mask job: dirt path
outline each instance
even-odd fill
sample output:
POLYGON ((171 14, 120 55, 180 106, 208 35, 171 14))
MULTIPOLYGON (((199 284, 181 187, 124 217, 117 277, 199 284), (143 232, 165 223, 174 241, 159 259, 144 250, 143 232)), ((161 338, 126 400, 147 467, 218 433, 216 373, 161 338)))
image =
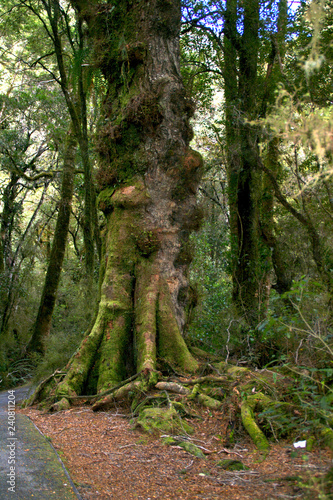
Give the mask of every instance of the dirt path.
POLYGON ((13 499, 22 500, 32 499, 41 500, 52 498, 56 500, 77 500, 78 496, 73 491, 71 481, 52 446, 36 428, 33 422, 23 414, 16 412, 17 405, 21 399, 25 398, 29 390, 29 386, 9 391, 0 392, 0 496, 1 500, 13 499), (7 413, 8 404, 9 400, 17 404, 10 403, 10 414, 7 413))
POLYGON ((44 434, 51 438, 53 444, 61 455, 83 499, 105 500, 109 499, 142 500, 158 499, 163 500, 225 499, 232 500, 313 499, 320 498, 320 480, 332 463, 329 450, 314 449, 311 453, 303 450, 296 451, 290 443, 280 443, 273 446, 269 455, 264 461, 245 435, 237 437, 237 445, 226 442, 227 420, 223 413, 201 410, 200 419, 191 419, 190 424, 195 427, 195 434, 190 438, 205 449, 206 459, 197 459, 180 448, 164 445, 159 437, 148 436, 138 429, 133 429, 126 409, 121 407, 108 412, 93 413, 89 407, 81 406, 55 414, 42 414, 35 409, 21 410, 30 417, 44 434), (225 458, 240 459, 249 469, 241 471, 224 470, 218 463, 225 458))

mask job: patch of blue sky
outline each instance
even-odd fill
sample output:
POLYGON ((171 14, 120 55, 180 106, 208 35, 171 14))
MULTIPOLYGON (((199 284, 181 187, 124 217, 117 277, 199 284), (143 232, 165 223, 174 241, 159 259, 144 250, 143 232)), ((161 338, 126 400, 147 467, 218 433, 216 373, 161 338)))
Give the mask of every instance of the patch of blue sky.
MULTIPOLYGON (((206 27, 214 31, 216 35, 222 36, 224 20, 224 15, 226 8, 226 0, 200 0, 184 0, 182 6, 182 20, 184 24, 188 24, 206 27)), ((261 28, 268 32, 273 33, 277 31, 279 10, 279 1, 273 0, 268 0, 260 2, 260 22, 261 28)), ((295 17, 296 12, 304 1, 298 0, 289 0, 287 3, 289 23, 292 23, 295 17)), ((244 27, 243 24, 244 10, 242 5, 242 1, 238 1, 238 16, 237 29, 239 34, 242 35, 244 27)))

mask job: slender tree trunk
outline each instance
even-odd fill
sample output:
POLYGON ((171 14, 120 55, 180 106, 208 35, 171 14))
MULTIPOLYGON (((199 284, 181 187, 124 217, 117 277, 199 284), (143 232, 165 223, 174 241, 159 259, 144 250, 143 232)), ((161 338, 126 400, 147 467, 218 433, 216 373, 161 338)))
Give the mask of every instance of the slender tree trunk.
MULTIPOLYGON (((4 274, 4 257, 3 244, 3 240, 2 233, 0 233, 0 276, 3 272, 4 274)), ((0 301, 1 303, 1 299, 0 297, 0 301)))
MULTIPOLYGON (((82 65, 79 66, 79 73, 76 75, 77 79, 77 88, 71 84, 70 79, 65 62, 61 30, 61 21, 66 22, 63 18, 64 14, 61 10, 59 0, 52 0, 50 1, 42 0, 45 9, 50 23, 52 36, 48 31, 53 43, 60 76, 59 82, 64 95, 67 107, 72 124, 73 132, 75 133, 79 146, 84 173, 84 204, 83 233, 85 252, 85 263, 87 282, 86 286, 87 294, 87 304, 91 303, 92 297, 93 278, 94 270, 94 242, 95 240, 100 254, 100 242, 97 234, 98 230, 95 226, 97 222, 95 203, 95 189, 92 176, 92 172, 89 154, 89 144, 87 118, 87 93, 85 87, 86 82, 84 76, 82 65)), ((79 46, 75 47, 73 40, 69 40, 74 52, 73 57, 83 58, 84 48, 84 37, 82 31, 81 20, 78 24, 78 36, 79 46)))
MULTIPOLYGON (((261 219, 261 226, 263 239, 267 246, 272 252, 272 262, 276 279, 276 283, 275 287, 278 293, 282 294, 290 290, 292 283, 292 272, 286 258, 286 252, 283 252, 281 245, 278 239, 275 235, 274 208, 274 189, 269 178, 265 175, 264 180, 263 203, 261 219)), ((274 138, 268 143, 267 162, 270 170, 276 174, 279 172, 279 138, 274 138)))
POLYGON ((260 320, 260 309, 262 278, 260 266, 259 243, 259 206, 261 183, 261 174, 258 168, 257 159, 258 154, 257 129, 248 122, 256 118, 256 90, 258 48, 259 4, 257 0, 245 0, 244 7, 243 34, 239 35, 237 29, 238 16, 237 9, 237 2, 233 0, 228 0, 225 18, 225 71, 226 115, 226 129, 228 156, 228 171, 231 232, 231 243, 233 256, 233 299, 239 313, 251 327, 255 327, 260 320))
POLYGON ((239 223, 238 204, 238 176, 241 169, 240 153, 239 120, 238 85, 237 43, 237 0, 227 0, 227 6, 225 16, 225 28, 224 51, 225 70, 224 75, 225 83, 226 125, 227 159, 228 197, 230 216, 230 234, 233 286, 233 301, 236 302, 239 295, 239 289, 240 285, 236 278, 236 270, 238 265, 239 249, 242 239, 242 227, 239 223))
POLYGON ((114 5, 102 4, 96 7, 92 2, 73 1, 88 25, 90 37, 95 46, 96 59, 108 83, 97 147, 100 157, 100 166, 98 176, 100 191, 98 199, 99 208, 104 211, 107 222, 101 272, 101 284, 99 310, 93 328, 70 363, 67 376, 58 388, 58 397, 81 393, 88 387, 93 391, 103 392, 135 372, 144 372, 152 384, 156 379, 159 358, 182 371, 194 371, 198 364, 189 352, 181 334, 185 322, 184 307, 187 301, 188 281, 187 276, 188 254, 187 247, 190 233, 198 224, 200 214, 197 208, 195 195, 202 172, 202 157, 187 146, 193 134, 188 120, 193 112, 193 105, 187 98, 180 74, 179 57, 180 2, 176 0, 143 2, 138 0, 131 2, 121 1, 114 5))
POLYGON ((0 292, 0 333, 2 334, 4 330, 6 312, 8 308, 8 296, 10 279, 11 257, 12 259, 11 244, 11 237, 14 219, 15 215, 14 204, 17 193, 17 182, 19 178, 16 174, 12 173, 10 181, 4 192, 3 200, 4 204, 3 210, 1 215, 0 238, 1 238, 0 245, 0 256, 1 260, 0 265, 0 277, 1 281, 0 292))
POLYGON ((58 287, 65 251, 70 217, 74 183, 75 169, 76 140, 70 131, 67 138, 67 142, 64 154, 63 174, 61 190, 61 196, 54 237, 53 239, 50 257, 40 304, 36 320, 32 330, 32 336, 27 347, 27 351, 45 353, 45 341, 49 334, 51 327, 51 322, 57 294, 58 287))
MULTIPOLYGON (((272 262, 276 279, 275 289, 281 294, 290 290, 292 282, 292 273, 290 267, 287 262, 287 257, 286 252, 283 252, 281 244, 275 233, 276 225, 274 219, 274 189, 268 177, 264 173, 263 184, 263 198, 261 214, 260 218, 263 240, 266 245, 266 253, 271 253, 272 262)), ((277 33, 272 38, 272 46, 265 84, 264 96, 261 108, 261 116, 265 118, 268 106, 274 103, 275 93, 278 83, 283 78, 281 73, 285 52, 285 40, 287 29, 287 0, 280 0, 278 4, 279 11, 277 27, 277 33)), ((268 142, 266 161, 269 169, 276 177, 280 171, 279 159, 280 153, 279 149, 280 141, 278 137, 274 137, 268 142)))
MULTIPOLYGON (((44 198, 49 182, 46 182, 38 204, 26 227, 24 232, 16 246, 15 253, 11 247, 11 243, 8 247, 6 252, 7 256, 11 256, 6 260, 7 267, 3 276, 1 276, 1 286, 2 290, 0 306, 1 307, 0 324, 0 335, 4 334, 7 330, 10 317, 15 303, 17 290, 19 286, 19 274, 21 266, 24 260, 24 256, 22 255, 22 248, 30 231, 44 200, 44 198)), ((15 214, 13 212, 13 219, 15 214)))
MULTIPOLYGON (((92 175, 92 171, 90 159, 87 114, 87 93, 85 87, 85 80, 82 65, 78 78, 78 92, 80 104, 80 119, 78 135, 80 150, 84 173, 84 208, 83 231, 85 251, 85 264, 87 279, 87 295, 88 303, 92 298, 92 291, 94 270, 95 258, 95 250, 94 246, 95 236, 95 223, 97 226, 95 189, 92 175)), ((84 36, 82 30, 82 23, 80 19, 78 20, 79 48, 82 54, 84 50, 84 36)), ((99 239, 95 242, 99 245, 99 239)))

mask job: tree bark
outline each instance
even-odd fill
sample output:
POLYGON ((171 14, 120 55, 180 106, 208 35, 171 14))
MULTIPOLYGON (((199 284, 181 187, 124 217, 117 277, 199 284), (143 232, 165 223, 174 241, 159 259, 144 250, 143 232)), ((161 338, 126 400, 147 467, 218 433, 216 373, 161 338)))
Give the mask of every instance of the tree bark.
POLYGON ((52 316, 55 304, 62 266, 65 253, 71 210, 71 206, 73 194, 75 171, 76 140, 71 132, 68 135, 66 147, 64 154, 63 176, 61 190, 61 197, 53 242, 41 300, 37 316, 32 331, 32 335, 27 348, 27 352, 36 352, 44 354, 45 350, 45 341, 50 332, 52 316))
POLYGON ((260 266, 259 245, 259 205, 261 185, 261 175, 258 169, 257 159, 258 151, 256 126, 250 125, 250 121, 256 118, 257 109, 256 104, 257 65, 258 53, 259 5, 258 0, 245 0, 244 5, 243 32, 241 36, 237 31, 238 13, 237 1, 228 0, 225 15, 225 39, 224 43, 226 114, 226 130, 228 157, 228 173, 232 255, 233 253, 233 300, 240 315, 244 316, 250 327, 255 327, 260 320, 260 310, 262 279, 260 266))
POLYGON ((150 383, 156 382, 158 358, 182 371, 194 371, 199 366, 189 352, 181 334, 185 322, 184 307, 187 301, 188 281, 187 277, 188 255, 187 246, 190 232, 197 227, 200 216, 195 195, 202 173, 202 158, 188 147, 193 134, 188 121, 193 112, 193 104, 187 98, 180 74, 179 57, 180 2, 176 0, 143 2, 139 0, 131 2, 121 1, 114 5, 89 3, 78 0, 73 3, 88 26, 90 39, 94 43, 96 64, 101 68, 108 85, 97 142, 100 164, 97 176, 99 185, 98 205, 107 218, 102 262, 99 310, 93 328, 69 364, 67 376, 57 389, 58 399, 87 391, 103 392, 134 373, 143 372, 150 383))
MULTIPOLYGON (((283 294, 291 289, 292 281, 292 271, 286 257, 286 252, 282 252, 281 244, 275 235, 274 208, 274 189, 270 180, 265 173, 264 182, 264 199, 261 220, 261 227, 264 241, 269 249, 270 248, 272 252, 272 262, 275 274, 276 280, 275 288, 279 294, 283 294)), ((279 164, 279 138, 274 138, 268 143, 267 159, 267 163, 271 172, 278 173, 280 169, 279 164)))

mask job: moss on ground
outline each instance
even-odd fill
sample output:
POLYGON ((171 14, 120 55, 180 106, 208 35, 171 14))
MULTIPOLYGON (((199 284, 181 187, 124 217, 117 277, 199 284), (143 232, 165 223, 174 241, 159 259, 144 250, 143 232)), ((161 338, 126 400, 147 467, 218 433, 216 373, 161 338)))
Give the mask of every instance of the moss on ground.
POLYGON ((146 432, 150 434, 168 433, 169 434, 178 434, 182 433, 189 434, 193 433, 193 428, 187 423, 183 421, 175 409, 172 407, 168 409, 162 408, 146 408, 141 411, 135 425, 142 427, 141 428, 146 432))

